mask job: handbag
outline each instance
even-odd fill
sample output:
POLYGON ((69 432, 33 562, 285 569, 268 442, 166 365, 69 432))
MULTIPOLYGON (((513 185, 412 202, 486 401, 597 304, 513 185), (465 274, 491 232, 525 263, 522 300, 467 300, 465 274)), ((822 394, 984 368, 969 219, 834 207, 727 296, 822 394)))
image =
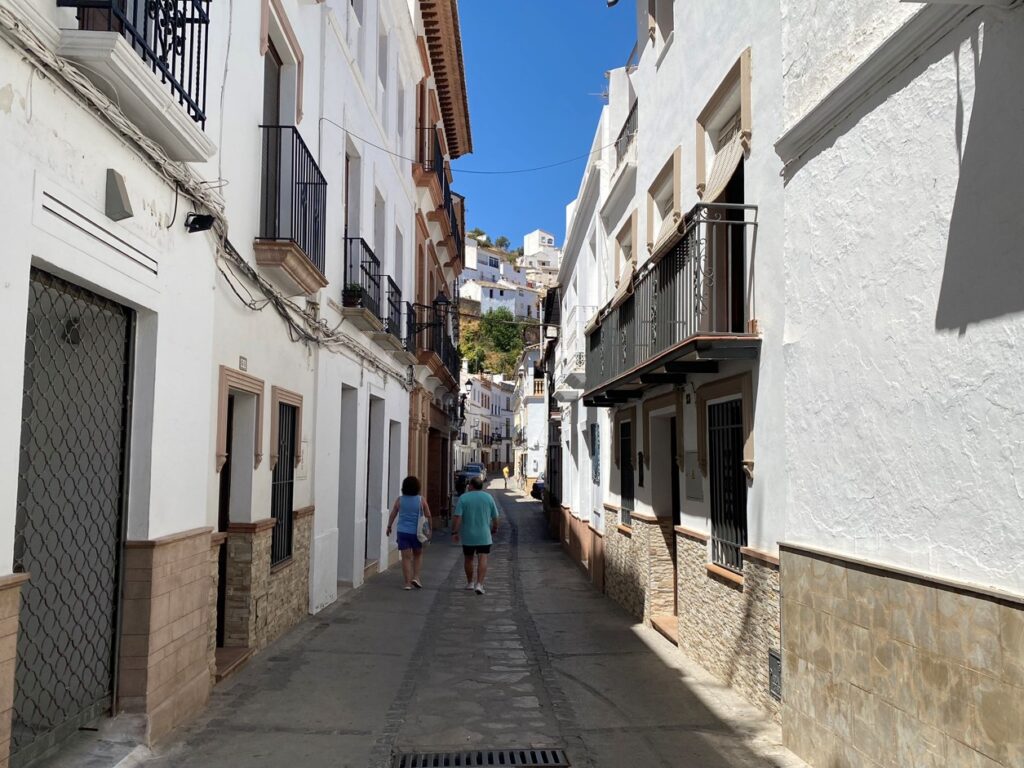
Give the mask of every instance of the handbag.
POLYGON ((420 543, 426 543, 431 537, 431 524, 429 519, 422 514, 419 517, 417 527, 417 538, 420 543))

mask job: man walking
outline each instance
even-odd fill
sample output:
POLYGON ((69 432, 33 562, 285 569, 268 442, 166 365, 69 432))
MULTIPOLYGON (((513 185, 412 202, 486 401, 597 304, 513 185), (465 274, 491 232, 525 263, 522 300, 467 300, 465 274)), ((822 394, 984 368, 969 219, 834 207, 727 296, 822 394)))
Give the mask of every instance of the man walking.
POLYGON ((507 465, 503 467, 504 487, 506 490, 508 487, 508 481, 510 473, 509 467, 507 465))
POLYGON ((487 562, 493 540, 493 535, 497 529, 499 514, 498 508, 490 494, 483 491, 483 482, 477 475, 469 479, 467 492, 461 496, 453 514, 453 542, 463 544, 464 568, 467 581, 466 590, 474 589, 479 596, 485 594, 484 583, 487 572, 487 562), (474 580, 474 558, 476 562, 476 577, 474 580))

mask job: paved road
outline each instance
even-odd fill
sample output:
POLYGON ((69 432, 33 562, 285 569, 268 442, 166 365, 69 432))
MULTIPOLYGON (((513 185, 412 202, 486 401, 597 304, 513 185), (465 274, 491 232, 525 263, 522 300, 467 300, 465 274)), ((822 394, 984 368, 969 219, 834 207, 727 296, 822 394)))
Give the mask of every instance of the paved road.
POLYGON ((573 766, 662 766, 706 768, 804 765, 778 745, 779 730, 712 680, 651 631, 639 626, 595 590, 546 535, 539 505, 495 487, 491 489, 504 513, 484 597, 465 591, 459 551, 443 534, 430 546, 425 559, 423 591, 402 592, 397 569, 376 578, 345 600, 304 622, 216 689, 207 712, 143 764, 151 768, 271 767, 358 768, 391 766, 393 752, 552 746, 568 749, 573 766))

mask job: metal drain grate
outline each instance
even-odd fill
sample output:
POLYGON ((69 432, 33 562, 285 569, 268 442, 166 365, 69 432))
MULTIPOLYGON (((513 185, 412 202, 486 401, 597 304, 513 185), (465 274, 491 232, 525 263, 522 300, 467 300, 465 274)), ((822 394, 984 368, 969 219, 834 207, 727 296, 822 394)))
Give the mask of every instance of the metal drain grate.
POLYGON ((551 749, 525 748, 521 749, 434 753, 401 753, 397 755, 393 764, 394 768, 442 768, 466 766, 520 766, 526 768, 548 767, 553 768, 565 768, 571 766, 567 754, 561 749, 551 749))

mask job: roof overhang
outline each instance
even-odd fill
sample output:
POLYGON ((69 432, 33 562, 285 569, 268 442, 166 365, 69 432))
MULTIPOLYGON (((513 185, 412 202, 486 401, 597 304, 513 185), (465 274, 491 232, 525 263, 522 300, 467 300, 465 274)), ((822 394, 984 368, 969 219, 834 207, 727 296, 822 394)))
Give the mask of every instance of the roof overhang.
POLYGON ((755 360, 759 358, 761 343, 759 335, 697 335, 683 341, 654 358, 606 382, 583 393, 582 398, 585 407, 613 407, 644 396, 649 389, 665 384, 682 383, 687 375, 702 373, 717 373, 720 362, 741 360, 755 360))
POLYGON ((468 101, 457 0, 420 0, 420 7, 424 30, 450 157, 454 159, 472 152, 472 141, 469 119, 468 101))

